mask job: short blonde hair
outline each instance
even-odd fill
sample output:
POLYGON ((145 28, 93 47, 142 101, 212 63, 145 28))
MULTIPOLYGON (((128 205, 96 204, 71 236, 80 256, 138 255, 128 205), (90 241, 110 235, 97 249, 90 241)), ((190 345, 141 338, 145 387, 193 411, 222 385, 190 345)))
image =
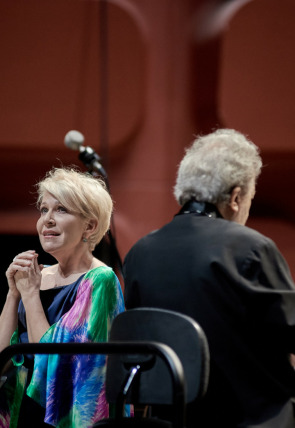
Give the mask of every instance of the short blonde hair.
POLYGON ((92 176, 88 173, 81 172, 75 167, 65 167, 61 168, 52 168, 40 182, 36 184, 38 195, 37 204, 38 208, 42 202, 43 196, 46 191, 53 195, 65 208, 80 215, 87 220, 96 219, 98 224, 95 230, 88 240, 92 251, 101 240, 110 227, 111 218, 113 209, 113 202, 104 182, 101 180, 92 176))

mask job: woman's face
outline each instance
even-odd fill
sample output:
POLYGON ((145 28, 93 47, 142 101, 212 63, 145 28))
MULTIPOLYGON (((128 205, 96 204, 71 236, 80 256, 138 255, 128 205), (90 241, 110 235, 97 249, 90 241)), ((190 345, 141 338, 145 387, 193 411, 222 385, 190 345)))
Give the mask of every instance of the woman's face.
POLYGON ((53 195, 48 192, 45 192, 40 206, 40 217, 37 222, 37 229, 42 247, 47 252, 55 257, 64 253, 69 256, 78 249, 78 247, 85 245, 82 241, 83 233, 86 231, 87 221, 78 214, 68 211, 53 195))

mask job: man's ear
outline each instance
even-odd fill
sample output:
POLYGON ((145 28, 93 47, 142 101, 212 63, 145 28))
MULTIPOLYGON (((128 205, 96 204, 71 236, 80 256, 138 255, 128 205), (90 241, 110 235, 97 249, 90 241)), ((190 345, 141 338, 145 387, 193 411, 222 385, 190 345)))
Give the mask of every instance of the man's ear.
POLYGON ((230 198, 228 202, 223 202, 217 205, 217 207, 219 211, 223 218, 227 220, 234 221, 239 211, 240 204, 241 188, 237 186, 235 187, 234 187, 230 195, 230 198))
POLYGON ((232 213, 236 213, 238 212, 240 207, 241 191, 241 187, 237 186, 235 187, 234 187, 231 193, 229 203, 229 208, 234 212, 232 213))

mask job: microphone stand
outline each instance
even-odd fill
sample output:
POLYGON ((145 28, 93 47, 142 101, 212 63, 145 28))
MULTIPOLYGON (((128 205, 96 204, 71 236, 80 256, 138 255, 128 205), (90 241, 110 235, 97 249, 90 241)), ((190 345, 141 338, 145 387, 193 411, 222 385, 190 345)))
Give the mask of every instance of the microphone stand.
MULTIPOLYGON (((108 179, 107 174, 100 162, 101 159, 93 149, 89 147, 81 147, 80 150, 79 158, 85 165, 87 167, 90 174, 95 177, 101 177, 104 181, 106 185, 108 191, 110 194, 110 188, 108 179)), ((122 261, 117 247, 115 238, 110 228, 107 233, 108 239, 109 239, 110 255, 111 260, 113 260, 113 264, 117 267, 122 277, 123 276, 122 271, 122 261)), ((113 218, 111 222, 113 225, 113 218)))

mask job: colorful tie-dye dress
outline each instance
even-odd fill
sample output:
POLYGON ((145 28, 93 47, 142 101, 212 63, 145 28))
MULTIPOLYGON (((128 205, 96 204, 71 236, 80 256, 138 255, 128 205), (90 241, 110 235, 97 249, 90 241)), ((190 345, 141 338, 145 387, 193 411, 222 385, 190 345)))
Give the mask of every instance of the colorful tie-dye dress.
MULTIPOLYGON (((44 408, 45 422, 55 427, 82 428, 90 427, 97 421, 108 416, 108 405, 105 398, 105 381, 106 357, 102 355, 74 355, 70 356, 52 355, 35 355, 32 374, 29 384, 27 380, 26 358, 14 358, 16 375, 9 378, 1 389, 0 400, 0 427, 18 427, 18 418, 24 393, 44 408)), ((122 292, 118 279, 110 267, 98 267, 83 275, 74 283, 66 286, 40 292, 41 299, 46 315, 51 326, 41 339, 40 343, 83 342, 100 342, 107 341, 111 324, 116 315, 124 310, 124 305, 122 292), (43 304, 44 299, 48 302, 43 304)), ((20 321, 18 330, 14 334, 10 343, 24 342, 28 340, 25 325, 25 311, 20 303, 19 316, 20 321)))

